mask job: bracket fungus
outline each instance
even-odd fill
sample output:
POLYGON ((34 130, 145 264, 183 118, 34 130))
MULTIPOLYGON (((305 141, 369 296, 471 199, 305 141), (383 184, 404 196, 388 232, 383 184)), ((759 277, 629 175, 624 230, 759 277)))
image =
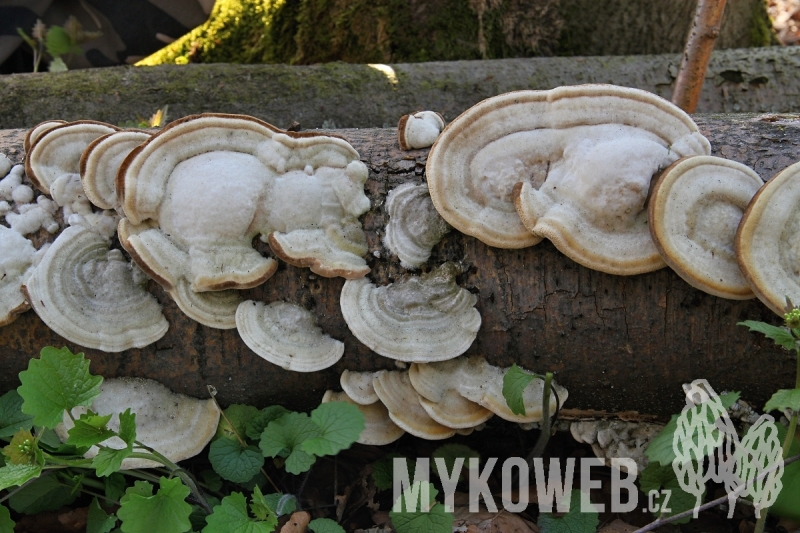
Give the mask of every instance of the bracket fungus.
POLYGON ((28 153, 32 147, 44 133, 56 127, 66 124, 68 123, 63 120, 48 120, 38 124, 26 132, 23 142, 23 147, 25 152, 28 153))
POLYGON ((384 239, 385 246, 400 259, 401 265, 407 269, 415 269, 427 261, 433 248, 451 228, 437 212, 431 200, 427 185, 404 184, 389 192, 385 205, 389 218, 384 239))
POLYGON ((459 358, 451 360, 427 364, 412 364, 408 371, 412 386, 420 395, 420 403, 427 413, 435 420, 445 426, 457 429, 473 428, 485 422, 495 414, 491 411, 474 402, 467 399, 458 392, 459 383, 463 378, 462 369, 467 359, 459 358))
POLYGON ((287 370, 302 372, 313 372, 327 368, 336 363, 344 354, 344 343, 328 336, 317 326, 316 319, 311 312, 297 305, 286 302, 273 302, 269 305, 249 300, 240 304, 235 315, 237 329, 245 344, 259 356, 287 370))
POLYGON ((40 133, 27 152, 25 163, 25 169, 28 177, 38 189, 46 194, 50 194, 50 187, 56 179, 65 174, 78 174, 81 156, 85 148, 93 141, 99 137, 119 130, 116 126, 99 122, 86 120, 61 124, 40 133))
POLYGON ((748 167, 739 163, 712 156, 696 156, 680 160, 667 168, 653 185, 648 209, 650 230, 654 241, 666 263, 689 284, 712 295, 732 299, 747 299, 755 297, 737 262, 734 242, 736 231, 747 205, 763 183, 760 177, 748 167))
POLYGON ((783 317, 788 298, 795 302, 800 302, 800 209, 800 163, 795 163, 778 174, 761 187, 747 207, 737 230, 735 244, 738 263, 749 284, 759 299, 774 312, 783 317))
POLYGON ((385 405, 376 398, 375 402, 368 404, 362 404, 354 400, 345 392, 336 392, 328 389, 323 397, 322 403, 342 401, 356 405, 365 418, 365 426, 356 442, 361 444, 378 446, 392 443, 401 437, 406 432, 393 422, 385 405))
POLYGON ((711 148, 687 114, 665 100, 644 91, 605 85, 560 87, 549 91, 518 91, 490 98, 470 108, 447 127, 431 150, 427 165, 428 183, 436 210, 454 227, 490 245, 503 248, 520 248, 536 244, 546 236, 565 254, 587 266, 614 273, 643 272, 664 266, 649 236, 644 205, 652 175, 682 156, 708 154, 711 148), (604 256, 603 251, 609 252, 615 261, 604 256))
POLYGON ((28 301, 45 324, 64 338, 79 345, 109 352, 118 352, 135 347, 143 347, 161 338, 169 327, 158 303, 144 288, 147 278, 139 269, 125 260, 120 250, 109 250, 109 238, 77 224, 65 229, 45 253, 23 288, 28 301))
POLYGON ((456 430, 440 424, 428 415, 419 402, 420 394, 413 388, 407 372, 389 371, 375 377, 373 384, 375 390, 381 401, 387 408, 391 419, 396 425, 412 435, 429 440, 439 440, 449 438, 455 434, 456 430))
POLYGON ((365 279, 346 281, 341 292, 340 303, 343 316, 351 332, 363 343, 378 354, 401 361, 412 362, 428 362, 452 359, 468 349, 477 335, 481 322, 480 314, 474 307, 478 300, 477 296, 458 286, 455 279, 460 269, 453 263, 445 263, 436 269, 420 276, 413 276, 384 287, 377 287, 365 279))
POLYGON ((442 115, 433 111, 420 111, 412 114, 405 115, 399 120, 398 127, 398 140, 401 150, 408 150, 426 148, 432 146, 446 125, 442 115))
MULTIPOLYGON (((136 417, 136 440, 152 448, 174 463, 199 454, 216 433, 220 413, 213 399, 201 400, 173 392, 163 385, 153 380, 138 378, 105 379, 101 385, 101 392, 88 409, 101 416, 113 414, 107 426, 117 432, 119 428, 119 414, 129 408, 136 417)), ((146 459, 129 458, 122 460, 122 469, 147 468, 157 467, 162 465, 146 459)), ((75 425, 65 411, 62 423, 55 429, 61 441, 66 441, 69 430, 75 425)), ((116 436, 101 443, 111 448, 122 449, 127 445, 116 436)), ((71 414, 76 418, 87 412, 87 407, 75 407, 71 414)), ((97 455, 98 448, 93 446, 83 457, 91 458, 97 455)))
POLYGON ((378 397, 374 390, 373 383, 374 378, 386 371, 382 370, 374 372, 357 372, 344 370, 340 377, 340 384, 343 390, 351 400, 362 405, 369 405, 379 401, 378 397))
POLYGON ((123 163, 115 184, 127 219, 124 246, 145 271, 170 290, 178 278, 186 278, 195 292, 250 288, 265 282, 277 268, 275 260, 263 256, 250 245, 257 235, 270 242, 275 254, 293 264, 303 265, 324 276, 362 277, 369 271, 365 261, 366 239, 357 217, 370 207, 362 189, 368 172, 354 149, 342 139, 319 135, 283 132, 259 120, 247 116, 210 114, 190 116, 174 122, 132 151, 123 163))
POLYGON ((96 139, 87 146, 81 157, 79 166, 82 185, 86 195, 91 203, 103 209, 114 209, 119 206, 119 202, 116 188, 116 176, 124 159, 136 147, 150 138, 152 134, 142 131, 120 131, 105 135, 96 139))
POLYGON ((30 308, 22 291, 22 287, 26 279, 30 275, 36 251, 31 242, 16 231, 0 225, 0 326, 4 326, 14 321, 18 315, 30 308))

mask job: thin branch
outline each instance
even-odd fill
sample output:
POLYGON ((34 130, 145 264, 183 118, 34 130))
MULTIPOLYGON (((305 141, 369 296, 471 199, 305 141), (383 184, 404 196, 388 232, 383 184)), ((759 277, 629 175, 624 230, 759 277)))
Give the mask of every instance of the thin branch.
MULTIPOLYGON (((726 495, 719 498, 692 509, 670 516, 666 518, 660 517, 646 526, 633 532, 636 533, 646 533, 666 524, 689 517, 693 517, 695 510, 699 512, 712 508, 725 503, 729 500, 730 495, 726 495)), ((745 484, 740 486, 734 491, 733 495, 737 496, 743 492, 748 488, 756 481, 760 480, 779 468, 781 464, 776 464, 745 484)), ((782 462, 784 467, 796 461, 800 460, 800 454, 787 459, 782 462)))
POLYGON ((683 55, 676 81, 672 101, 676 105, 688 113, 694 113, 696 109, 708 64, 715 42, 719 35, 726 0, 698 0, 696 12, 683 55))

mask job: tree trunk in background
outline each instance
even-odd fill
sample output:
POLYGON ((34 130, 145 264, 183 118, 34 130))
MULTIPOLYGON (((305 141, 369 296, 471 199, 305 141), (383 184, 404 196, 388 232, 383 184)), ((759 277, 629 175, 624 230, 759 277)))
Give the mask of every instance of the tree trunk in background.
MULTIPOLYGON (((795 364, 791 354, 774 347, 773 343, 734 324, 749 319, 779 323, 779 319, 757 300, 737 301, 720 299, 692 288, 667 268, 647 275, 620 277, 589 270, 564 257, 549 242, 521 250, 498 250, 453 230, 435 249, 427 267, 449 260, 463 261, 469 268, 458 280, 460 285, 479 295, 478 309, 482 317, 482 327, 467 355, 481 354, 494 364, 506 366, 513 362, 537 372, 557 371, 557 381, 570 389, 568 407, 617 411, 630 410, 663 415, 679 411, 685 401, 680 384, 706 377, 716 390, 743 390, 743 397, 759 407, 774 390, 792 386, 795 364)), ((207 383, 217 387, 222 404, 242 402, 260 406, 280 402, 297 409, 313 407, 328 388, 338 388, 338 378, 343 369, 366 370, 394 367, 394 361, 375 355, 350 334, 337 304, 344 280, 320 278, 309 271, 282 264, 275 276, 259 287, 244 292, 244 297, 266 302, 285 299, 314 311, 324 332, 345 342, 345 357, 331 369, 307 374, 288 372, 259 358, 244 345, 235 330, 220 331, 202 326, 185 317, 157 285, 150 288, 162 304, 171 329, 154 345, 114 355, 86 349, 94 372, 106 376, 137 376, 157 379, 177 391, 205 398, 207 383)), ((357 149, 371 172, 365 189, 373 207, 362 219, 369 246, 370 279, 385 285, 407 274, 381 244, 387 219, 384 204, 387 192, 405 182, 423 183, 427 150, 399 151, 394 129, 336 130, 357 149)), ((800 123, 765 116, 695 116, 702 132, 712 141, 713 153, 752 166, 765 180, 800 158, 800 123)), ((17 386, 17 375, 44 345, 68 346, 75 351, 83 350, 53 333, 30 311, 0 330, 0 393, 17 386)), ((22 157, 22 130, 0 131, 0 150, 18 162, 22 157)))

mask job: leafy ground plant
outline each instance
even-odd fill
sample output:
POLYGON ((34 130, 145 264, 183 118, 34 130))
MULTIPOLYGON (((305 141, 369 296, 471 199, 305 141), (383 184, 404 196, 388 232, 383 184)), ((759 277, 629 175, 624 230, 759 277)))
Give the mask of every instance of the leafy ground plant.
MULTIPOLYGON (((157 451, 136 439, 136 415, 129 410, 119 414, 119 431, 108 427, 111 415, 102 416, 89 410, 75 419, 72 410, 80 406, 89 408, 100 393, 102 377, 91 375, 85 355, 47 346, 20 376, 21 387, 0 397, 0 439, 11 441, 3 449, 0 465, 0 489, 9 491, 1 500, 18 513, 33 514, 71 504, 81 492, 94 496, 88 512, 87 532, 109 533, 118 526, 123 533, 181 533, 200 530, 204 533, 274 532, 280 517, 302 507, 302 500, 296 495, 277 492, 264 494, 260 488, 268 479, 262 467, 266 457, 272 457, 293 474, 308 472, 318 457, 333 455, 355 443, 364 427, 363 415, 354 406, 344 403, 326 403, 307 415, 275 406, 260 410, 251 406, 235 405, 226 409, 208 457, 214 470, 201 482, 157 451), (122 470, 121 465, 126 458, 148 459, 164 466, 155 470, 122 470), (52 430, 67 416, 74 422, 63 444, 52 430), (233 491, 225 497, 212 489, 221 487, 220 478, 238 484, 244 492, 233 491), (103 443, 116 436, 127 445, 118 450, 103 443), (95 458, 83 458, 92 445, 100 449, 95 458)), ((344 531, 334 520, 319 518, 310 522, 309 529, 317 533, 330 533, 344 531)), ((0 504, 0 532, 12 531, 14 525, 9 509, 0 504)))

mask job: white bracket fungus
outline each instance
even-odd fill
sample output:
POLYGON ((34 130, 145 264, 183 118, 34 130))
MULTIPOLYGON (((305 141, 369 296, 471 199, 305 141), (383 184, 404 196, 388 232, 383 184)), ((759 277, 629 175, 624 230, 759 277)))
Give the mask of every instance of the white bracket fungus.
POLYGON ((790 298, 795 304, 800 302, 800 209, 800 162, 785 169, 762 186, 753 198, 744 213, 736 234, 736 250, 738 263, 749 284, 759 299, 768 307, 782 317, 785 312, 786 298, 790 298))
POLYGON ((30 308, 21 289, 31 271, 36 251, 31 242, 16 231, 0 225, 0 327, 9 324, 15 320, 18 315, 30 308))
POLYGON ((385 405, 378 400, 377 395, 375 402, 366 405, 356 402, 345 392, 336 392, 328 389, 323 397, 322 403, 335 402, 346 402, 355 405, 364 416, 365 420, 365 426, 357 441, 361 444, 378 446, 390 444, 401 437, 406 432, 393 422, 385 405))
POLYGON ((124 159, 136 147, 150 138, 152 134, 142 131, 120 131, 102 136, 91 143, 86 147, 80 160, 80 175, 84 191, 91 203, 103 209, 114 209, 119 206, 119 202, 116 188, 116 176, 124 159))
POLYGON ((409 269, 415 269, 427 261, 433 248, 451 228, 437 212, 431 200, 427 186, 423 185, 404 184, 394 189, 388 194, 385 205, 389 218, 384 239, 385 246, 399 258, 403 267, 409 269))
POLYGON ((644 205, 652 175, 682 156, 708 154, 711 148, 689 116, 670 103, 645 91, 600 84, 557 88, 549 91, 519 91, 487 99, 463 113, 445 129, 429 155, 426 174, 433 202, 440 214, 456 228, 492 246, 517 249, 538 243, 544 236, 550 239, 560 250, 582 264, 614 273, 641 272, 664 266, 649 236, 644 205), (604 250, 616 258, 612 262, 603 254, 604 250))
POLYGON ((30 152, 31 147, 35 144, 42 135, 53 128, 66 124, 68 122, 61 120, 48 120, 38 124, 29 130, 26 134, 23 141, 23 146, 25 153, 30 152))
POLYGON ((454 281, 459 269, 454 263, 446 263, 436 269, 419 277, 414 276, 384 287, 377 287, 365 279, 349 280, 344 284, 340 298, 341 310, 348 327, 359 340, 378 354, 401 361, 412 362, 427 362, 451 359, 461 354, 469 348, 476 336, 481 324, 480 314, 474 307, 478 300, 477 296, 458 286, 454 281))
POLYGON ((143 347, 161 338, 169 327, 158 303, 144 288, 147 279, 140 270, 126 261, 119 250, 109 250, 109 238, 78 225, 65 229, 47 251, 24 286, 28 301, 43 321, 59 335, 82 346, 110 352, 118 352, 134 347, 143 347))
POLYGON ((351 400, 362 405, 369 405, 379 401, 378 397, 374 390, 373 383, 374 378, 386 370, 381 370, 374 372, 356 372, 344 370, 340 377, 340 384, 343 390, 351 400))
POLYGON ((463 378, 461 371, 467 359, 459 358, 438 363, 422 364, 412 364, 408 371, 412 386, 420 395, 420 403, 427 413, 435 420, 445 426, 457 429, 473 428, 487 421, 494 413, 478 404, 467 399, 458 392, 459 381, 463 378))
POLYGON ((441 114, 431 111, 420 111, 409 115, 404 115, 400 120, 398 124, 398 139, 401 150, 408 150, 426 148, 432 146, 445 126, 445 121, 441 114))
POLYGON ((643 471, 650 462, 644 452, 651 441, 664 429, 664 425, 641 422, 630 422, 618 420, 583 420, 570 423, 570 432, 574 439, 579 442, 590 444, 597 458, 603 459, 608 465, 608 460, 614 458, 629 458, 636 462, 639 472, 643 471))
POLYGON ((113 125, 92 121, 78 121, 64 124, 60 124, 41 132, 35 139, 27 153, 25 161, 25 169, 28 177, 38 189, 46 194, 50 194, 50 187, 57 178, 64 174, 78 174, 81 155, 85 148, 93 141, 99 137, 119 130, 113 125))
POLYGON ((653 239, 666 263, 691 285, 712 295, 732 299, 749 299, 755 296, 737 264, 734 241, 736 232, 743 213, 753 196, 764 183, 751 168, 739 163, 711 156, 696 156, 683 159, 670 166, 659 178, 653 186, 648 208, 650 229, 653 239))
MULTIPOLYGON (((89 409, 101 416, 114 414, 107 426, 117 432, 119 428, 118 414, 129 408, 136 417, 136 440, 152 448, 175 463, 199 454, 216 433, 220 413, 213 399, 202 400, 175 393, 156 381, 138 378, 105 379, 101 386, 101 393, 93 402, 89 409)), ((122 461, 122 469, 147 468, 158 467, 162 464, 144 459, 129 458, 122 461)), ((65 411, 62 423, 55 429, 62 441, 66 441, 69 430, 75 425, 65 411)), ((101 443, 113 449, 122 449, 127 445, 116 436, 101 443)), ((71 411, 75 419, 88 411, 86 407, 76 407, 71 411)), ((99 450, 93 446, 83 457, 90 458, 96 456, 99 450)))
POLYGON ((270 304, 248 300, 240 304, 235 315, 237 329, 245 344, 259 356, 287 370, 302 372, 312 372, 327 368, 334 364, 343 356, 344 344, 324 334, 317 325, 314 315, 309 311, 299 306, 286 302, 274 302, 270 304))
POLYGON ((278 263, 259 254, 250 244, 255 235, 269 240, 277 256, 295 264, 307 265, 323 276, 363 277, 369 270, 362 256, 366 254, 366 240, 357 217, 370 207, 363 190, 367 172, 357 153, 345 140, 324 136, 283 132, 255 118, 231 115, 197 115, 174 122, 132 151, 123 163, 116 184, 127 218, 124 245, 145 271, 167 287, 183 276, 195 292, 255 287, 273 275, 278 263))
POLYGON ((448 438, 456 434, 456 430, 440 424, 430 417, 422 407, 419 401, 420 396, 412 386, 407 372, 390 371, 378 375, 374 380, 373 385, 376 392, 381 401, 387 408, 391 419, 396 425, 412 435, 429 440, 439 440, 448 438))

